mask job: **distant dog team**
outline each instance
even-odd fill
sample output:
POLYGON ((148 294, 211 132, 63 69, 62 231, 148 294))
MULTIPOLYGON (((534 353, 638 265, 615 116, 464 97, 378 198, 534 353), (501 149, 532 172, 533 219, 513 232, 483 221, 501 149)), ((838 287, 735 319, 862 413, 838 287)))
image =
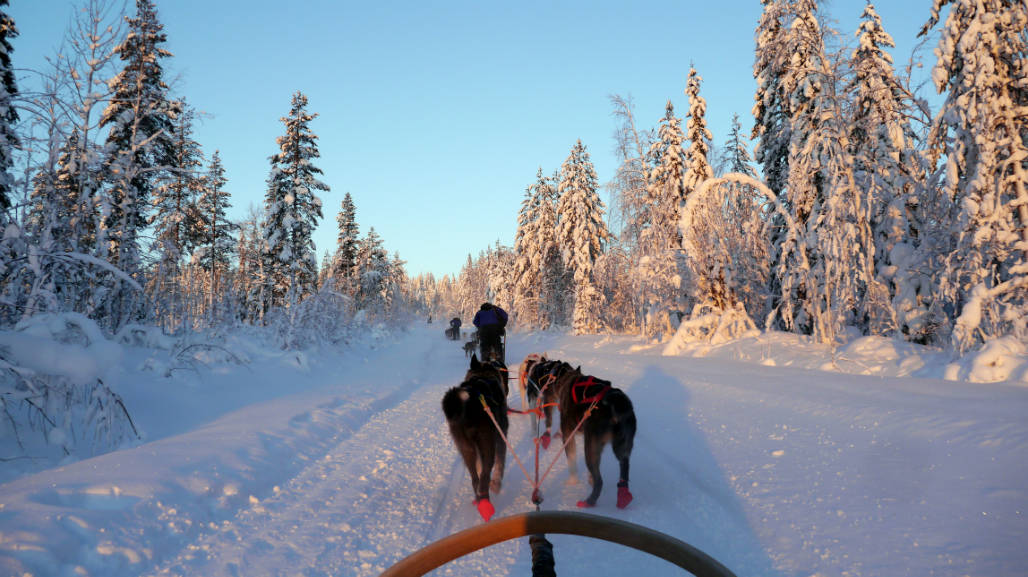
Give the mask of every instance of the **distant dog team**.
MULTIPOLYGON (((586 467, 590 475, 591 490, 588 496, 577 503, 579 507, 595 507, 603 486, 599 465, 604 446, 609 442, 620 467, 616 505, 625 508, 634 498, 629 490, 629 462, 637 426, 634 409, 627 395, 608 381, 583 374, 580 367, 532 354, 521 363, 518 376, 523 402, 532 408, 541 406, 546 428, 539 440, 544 449, 550 444, 553 406, 557 406, 560 417, 560 427, 572 484, 577 482, 576 446, 575 436, 582 434, 586 467)), ((462 384, 447 390, 441 402, 451 435, 469 473, 475 497, 474 503, 483 519, 488 521, 495 512, 488 493, 500 491, 504 471, 507 449, 504 439, 509 428, 507 397, 509 390, 507 369, 501 360, 481 361, 473 354, 462 384)), ((532 431, 538 434, 537 415, 532 412, 532 431)))

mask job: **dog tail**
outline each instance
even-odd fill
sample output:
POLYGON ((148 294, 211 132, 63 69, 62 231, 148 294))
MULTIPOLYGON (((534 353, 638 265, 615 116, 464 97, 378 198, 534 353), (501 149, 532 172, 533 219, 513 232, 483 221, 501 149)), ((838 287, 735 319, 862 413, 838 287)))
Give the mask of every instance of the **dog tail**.
POLYGON ((445 416, 448 421, 458 422, 464 420, 467 405, 471 395, 466 389, 459 387, 452 387, 444 396, 442 400, 442 408, 445 416))

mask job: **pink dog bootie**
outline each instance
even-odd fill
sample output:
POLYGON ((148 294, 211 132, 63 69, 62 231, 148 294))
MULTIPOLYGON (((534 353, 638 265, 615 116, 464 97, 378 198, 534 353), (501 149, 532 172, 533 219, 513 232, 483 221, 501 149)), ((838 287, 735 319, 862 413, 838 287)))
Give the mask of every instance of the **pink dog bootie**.
POLYGON ((622 509, 628 506, 633 499, 633 496, 628 488, 627 482, 618 482, 617 504, 617 508, 622 509))
POLYGON ((551 440, 551 436, 549 431, 547 429, 541 437, 540 440, 542 447, 545 451, 549 447, 551 440))
POLYGON ((475 501, 474 503, 479 513, 483 520, 488 522, 494 514, 495 510, 488 497, 484 497, 475 501))

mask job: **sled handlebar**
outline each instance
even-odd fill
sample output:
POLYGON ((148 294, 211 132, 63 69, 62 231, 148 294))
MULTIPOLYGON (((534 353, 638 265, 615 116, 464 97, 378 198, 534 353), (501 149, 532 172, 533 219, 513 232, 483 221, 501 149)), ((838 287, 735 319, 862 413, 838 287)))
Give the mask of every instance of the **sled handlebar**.
POLYGON ((500 518, 451 535, 429 545, 404 558, 382 573, 380 577, 419 577, 448 562, 483 548, 512 539, 529 535, 551 533, 577 535, 613 542, 657 556, 699 577, 735 577, 734 573, 704 552, 678 539, 643 526, 607 517, 584 513, 563 511, 537 511, 500 518))

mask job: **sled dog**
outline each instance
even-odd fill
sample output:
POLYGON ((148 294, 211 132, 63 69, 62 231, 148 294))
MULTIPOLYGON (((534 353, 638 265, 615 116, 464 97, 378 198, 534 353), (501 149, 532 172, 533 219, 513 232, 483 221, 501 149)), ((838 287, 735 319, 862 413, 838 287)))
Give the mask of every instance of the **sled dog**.
POLYGON ((584 419, 578 431, 583 436, 585 461, 590 477, 592 489, 587 498, 577 503, 578 507, 594 507, 603 487, 599 464, 603 448, 609 441, 620 468, 617 497, 617 508, 625 508, 633 498, 629 490, 629 462, 637 426, 636 416, 631 401, 623 391, 612 386, 611 382, 582 374, 581 366, 564 372, 555 382, 559 408, 561 433, 565 441, 565 452, 568 462, 571 483, 577 483, 576 450, 572 431, 584 419))
MULTIPOLYGON (((518 374, 522 397, 523 405, 535 408, 542 392, 542 411, 545 423, 545 429, 540 438, 543 449, 547 449, 551 440, 551 433, 553 406, 558 402, 556 380, 566 372, 573 368, 568 363, 557 360, 549 360, 544 355, 530 354, 521 363, 518 374)), ((533 432, 537 431, 539 415, 534 411, 531 415, 531 427, 533 432)))
POLYGON ((506 446, 497 427, 506 435, 508 428, 507 404, 506 397, 508 392, 506 367, 497 362, 480 362, 476 356, 472 355, 469 368, 461 384, 448 390, 442 398, 442 407, 453 441, 469 472, 475 497, 473 502, 484 520, 488 521, 495 511, 489 499, 489 491, 498 492, 501 488, 506 456, 506 446), (497 424, 495 424, 486 411, 487 406, 497 424))

